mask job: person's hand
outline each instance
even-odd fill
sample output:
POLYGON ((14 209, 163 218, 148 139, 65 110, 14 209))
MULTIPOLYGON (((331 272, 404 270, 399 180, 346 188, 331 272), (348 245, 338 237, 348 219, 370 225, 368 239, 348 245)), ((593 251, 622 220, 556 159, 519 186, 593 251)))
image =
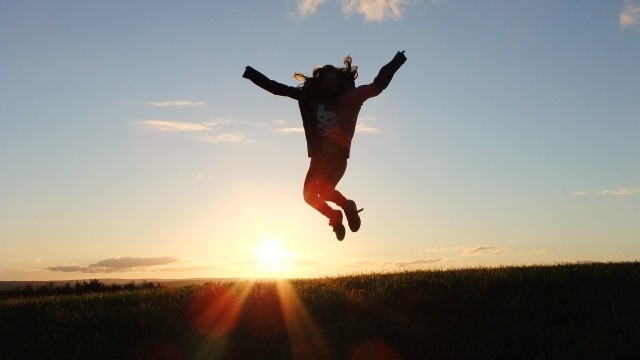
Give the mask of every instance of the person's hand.
POLYGON ((395 61, 399 61, 403 63, 407 60, 407 59, 404 53, 406 52, 403 49, 402 51, 398 51, 394 58, 395 61))

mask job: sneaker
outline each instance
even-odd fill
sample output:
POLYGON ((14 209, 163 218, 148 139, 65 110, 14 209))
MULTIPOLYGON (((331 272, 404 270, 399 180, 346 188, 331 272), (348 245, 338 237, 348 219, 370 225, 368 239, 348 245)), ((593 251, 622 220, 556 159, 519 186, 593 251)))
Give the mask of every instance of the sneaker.
POLYGON ((363 209, 358 210, 356 204, 353 200, 348 200, 344 205, 343 209, 347 218, 348 223, 349 227, 352 232, 357 232, 361 225, 361 220, 359 216, 359 212, 363 210, 363 209))
POLYGON ((346 234, 346 230, 343 224, 342 223, 343 215, 342 217, 342 212, 338 210, 335 210, 334 214, 331 219, 330 217, 329 225, 332 226, 334 232, 338 240, 341 241, 343 240, 346 234))

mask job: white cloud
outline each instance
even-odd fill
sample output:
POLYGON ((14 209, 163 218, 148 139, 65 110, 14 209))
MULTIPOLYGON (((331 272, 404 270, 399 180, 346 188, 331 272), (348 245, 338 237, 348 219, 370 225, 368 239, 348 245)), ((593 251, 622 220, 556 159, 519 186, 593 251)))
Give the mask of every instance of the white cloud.
MULTIPOLYGON (((406 0, 340 0, 342 6, 342 10, 345 14, 350 15, 357 13, 363 15, 367 21, 383 21, 392 18, 400 18, 405 6, 414 2, 406 0)), ((324 4, 327 0, 298 0, 298 13, 303 16, 314 14, 320 5, 324 4)))
POLYGON ((298 11, 300 15, 304 16, 308 15, 313 14, 317 11, 318 7, 323 4, 326 0, 298 0, 298 11))
POLYGON ((640 25, 640 6, 630 2, 627 2, 623 10, 619 16, 619 22, 621 27, 624 28, 640 25))
POLYGON ((584 196, 589 194, 585 192, 584 192, 573 192, 569 195, 574 196, 584 196))
POLYGON ((354 13, 358 13, 364 16, 367 21, 383 21, 389 18, 400 18, 402 14, 402 9, 408 2, 404 0, 342 0, 342 9, 348 16, 354 13))
MULTIPOLYGON (((372 117, 367 117, 365 118, 358 118, 358 120, 355 131, 359 133, 380 133, 380 129, 369 125, 369 122, 376 119, 372 117)), ((278 127, 272 130, 272 132, 280 134, 304 133, 304 127, 297 127, 287 126, 286 122, 279 120, 274 122, 278 127)))
POLYGON ((195 132, 210 131, 211 129, 205 125, 193 123, 184 122, 180 122, 160 120, 146 120, 139 123, 151 130, 157 131, 176 132, 195 132))
POLYGON ((601 192, 600 191, 600 195, 619 196, 629 196, 633 195, 640 194, 640 189, 634 189, 620 188, 616 190, 605 190, 601 192))
POLYGON ((304 128, 300 127, 286 127, 282 128, 278 128, 273 130, 273 132, 282 134, 297 133, 302 133, 304 132, 304 128))
POLYGON ((200 137, 201 141, 209 143, 234 143, 253 142, 249 139, 242 133, 223 133, 216 135, 208 135, 200 137))
POLYGON ((356 128, 356 132, 361 133, 380 133, 380 129, 373 127, 370 126, 366 124, 357 124, 356 128))
POLYGON ((242 132, 222 132, 218 134, 212 134, 214 127, 236 123, 232 120, 220 120, 210 121, 204 124, 185 122, 181 122, 161 120, 147 120, 136 123, 144 126, 148 129, 154 131, 180 133, 194 133, 193 140, 209 143, 240 143, 253 142, 242 132))
POLYGON ((274 120, 273 123, 276 127, 270 131, 280 134, 301 133, 304 133, 304 128, 301 126, 288 126, 288 123, 284 120, 274 120))
POLYGON ((201 106, 205 104, 201 102, 194 102, 187 100, 171 100, 173 101, 149 102, 145 102, 145 105, 148 105, 154 107, 166 108, 169 107, 177 108, 201 106))

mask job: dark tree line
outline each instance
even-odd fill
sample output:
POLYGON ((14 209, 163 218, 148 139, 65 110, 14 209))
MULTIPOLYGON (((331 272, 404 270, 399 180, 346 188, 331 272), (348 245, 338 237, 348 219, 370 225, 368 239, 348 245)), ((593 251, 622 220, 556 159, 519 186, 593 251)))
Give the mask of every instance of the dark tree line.
POLYGON ((92 279, 88 281, 76 281, 74 285, 68 282, 62 284, 58 284, 52 281, 40 286, 36 287, 30 284, 10 290, 0 291, 0 299, 20 297, 63 295, 75 294, 79 295, 92 293, 105 292, 133 291, 143 289, 152 289, 161 287, 163 285, 145 281, 136 285, 135 281, 125 284, 119 284, 113 283, 108 285, 96 279, 92 279))

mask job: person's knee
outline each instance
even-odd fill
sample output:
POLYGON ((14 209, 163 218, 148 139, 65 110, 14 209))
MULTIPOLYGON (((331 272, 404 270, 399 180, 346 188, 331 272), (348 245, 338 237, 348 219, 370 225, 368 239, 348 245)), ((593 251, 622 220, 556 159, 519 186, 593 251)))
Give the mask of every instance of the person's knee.
POLYGON ((321 198, 325 200, 330 199, 335 191, 335 189, 328 187, 320 187, 322 188, 318 189, 318 194, 320 197, 321 198))
POLYGON ((305 186, 303 189, 303 197, 306 203, 312 205, 318 201, 318 194, 316 189, 312 186, 305 186))

